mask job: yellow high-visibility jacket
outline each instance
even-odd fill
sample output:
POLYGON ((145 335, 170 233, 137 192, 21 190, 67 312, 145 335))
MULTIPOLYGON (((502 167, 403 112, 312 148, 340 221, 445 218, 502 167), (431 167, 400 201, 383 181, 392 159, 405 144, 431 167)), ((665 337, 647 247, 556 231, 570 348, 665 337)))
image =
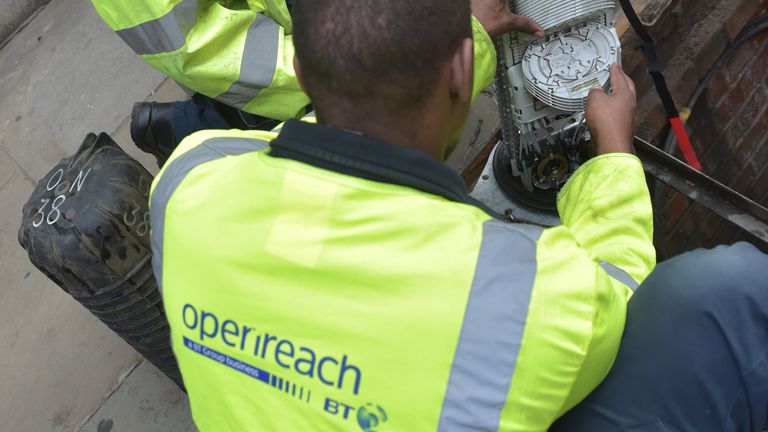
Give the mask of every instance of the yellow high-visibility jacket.
MULTIPOLYGON (((608 373, 617 352, 624 327, 627 299, 655 266, 651 204, 641 163, 633 154, 608 154, 584 163, 560 193, 558 207, 563 225, 549 230, 501 220, 467 195, 462 179, 443 164, 419 152, 328 126, 289 120, 278 133, 255 131, 205 131, 192 135, 181 144, 152 185, 151 202, 153 263, 171 328, 173 345, 190 399, 194 419, 200 431, 543 431, 594 389, 608 373)), ((481 88, 493 74, 493 48, 487 35, 475 25, 481 88)))
POLYGON ((247 112, 269 118, 283 120, 302 114, 309 101, 298 84, 293 67, 292 23, 285 0, 91 0, 97 11, 104 20, 136 53, 153 66, 185 87, 247 112))
MULTIPOLYGON (((91 0, 102 19, 138 54, 150 64, 185 87, 243 111, 269 118, 283 120, 303 115, 309 100, 298 84, 293 66, 292 22, 284 0, 147 0, 91 0)), ((491 78, 480 76, 476 83, 489 83, 491 78)), ((496 61, 488 57, 489 51, 483 50, 484 61, 496 61)), ((481 30, 475 21, 475 32, 481 30)), ((486 73, 493 69, 484 68, 486 73)))

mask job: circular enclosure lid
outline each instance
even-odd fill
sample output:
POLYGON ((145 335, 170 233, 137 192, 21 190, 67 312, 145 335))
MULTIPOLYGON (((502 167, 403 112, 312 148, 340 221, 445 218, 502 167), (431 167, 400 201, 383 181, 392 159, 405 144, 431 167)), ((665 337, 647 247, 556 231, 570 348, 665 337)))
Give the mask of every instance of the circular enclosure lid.
POLYGON ((591 23, 574 31, 557 35, 548 41, 531 45, 526 52, 523 61, 523 69, 526 79, 526 88, 536 97, 546 104, 565 111, 583 111, 590 89, 598 85, 608 90, 610 79, 610 64, 619 61, 620 51, 620 42, 614 30, 596 23, 591 23))

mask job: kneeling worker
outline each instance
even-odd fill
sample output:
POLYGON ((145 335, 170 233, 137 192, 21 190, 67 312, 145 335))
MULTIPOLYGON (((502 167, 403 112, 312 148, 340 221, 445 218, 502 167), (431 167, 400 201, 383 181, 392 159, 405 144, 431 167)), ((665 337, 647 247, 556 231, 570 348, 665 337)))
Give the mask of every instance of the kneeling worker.
MULTIPOLYGON (((651 204, 641 163, 630 153, 635 92, 630 81, 616 66, 612 76, 614 92, 610 97, 597 90, 590 99, 589 124, 602 154, 584 165, 560 194, 559 207, 564 226, 546 230, 503 220, 469 197, 462 180, 439 160, 459 134, 475 90, 489 82, 493 72, 493 45, 485 29, 496 29, 492 13, 477 8, 472 20, 469 0, 303 0, 293 8, 297 73, 317 112, 317 125, 290 119, 278 134, 255 131, 205 131, 192 135, 179 146, 154 183, 151 200, 154 264, 173 334, 173 345, 189 395, 194 420, 201 431, 544 431, 597 387, 609 372, 620 346, 630 294, 654 269, 651 204)), ((473 1, 502 11, 504 0, 473 1)))

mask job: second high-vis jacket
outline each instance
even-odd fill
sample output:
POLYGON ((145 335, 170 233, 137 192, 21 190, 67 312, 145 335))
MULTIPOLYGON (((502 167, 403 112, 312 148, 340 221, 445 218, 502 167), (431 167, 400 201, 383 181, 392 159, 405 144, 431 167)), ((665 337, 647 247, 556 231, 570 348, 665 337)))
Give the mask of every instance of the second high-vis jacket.
MULTIPOLYGON (((97 12, 119 37, 147 62, 185 87, 238 109, 264 117, 280 120, 301 116, 309 103, 297 80, 293 65, 294 48, 292 36, 292 23, 285 0, 245 0, 236 2, 224 0, 92 0, 97 12)), ((476 94, 481 90, 480 84, 489 84, 495 62, 492 47, 476 47, 476 94)), ((479 44, 488 45, 490 40, 477 20, 473 19, 474 36, 479 44)))
POLYGON ((302 91, 297 81, 293 67, 292 23, 285 0, 91 0, 99 15, 136 53, 153 66, 187 88, 244 111, 272 119, 283 120, 299 116, 310 101, 302 91))

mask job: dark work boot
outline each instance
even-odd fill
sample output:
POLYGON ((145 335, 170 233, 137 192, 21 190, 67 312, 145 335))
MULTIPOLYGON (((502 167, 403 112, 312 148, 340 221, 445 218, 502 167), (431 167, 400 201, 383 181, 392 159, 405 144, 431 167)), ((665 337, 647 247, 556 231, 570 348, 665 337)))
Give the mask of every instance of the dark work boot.
POLYGON ((138 148, 155 156, 157 160, 158 166, 162 167, 177 145, 173 129, 173 103, 138 102, 134 104, 130 129, 131 137, 138 148))

